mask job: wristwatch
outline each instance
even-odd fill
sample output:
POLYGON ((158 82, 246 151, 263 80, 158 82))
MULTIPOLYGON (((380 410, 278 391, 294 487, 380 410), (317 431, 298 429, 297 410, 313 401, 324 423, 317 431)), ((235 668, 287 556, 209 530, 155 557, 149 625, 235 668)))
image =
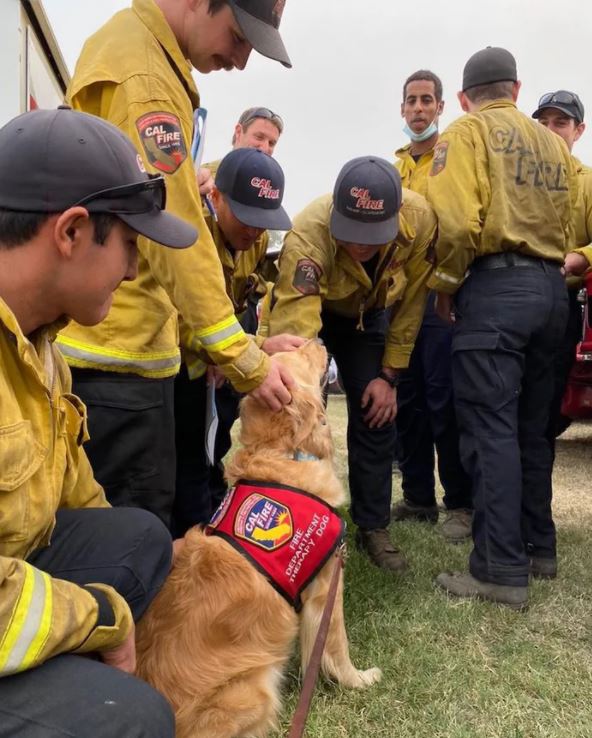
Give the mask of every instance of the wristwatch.
POLYGON ((380 378, 387 382, 392 388, 396 388, 399 384, 400 379, 400 375, 401 374, 397 373, 393 376, 386 374, 382 369, 378 374, 378 378, 380 378))

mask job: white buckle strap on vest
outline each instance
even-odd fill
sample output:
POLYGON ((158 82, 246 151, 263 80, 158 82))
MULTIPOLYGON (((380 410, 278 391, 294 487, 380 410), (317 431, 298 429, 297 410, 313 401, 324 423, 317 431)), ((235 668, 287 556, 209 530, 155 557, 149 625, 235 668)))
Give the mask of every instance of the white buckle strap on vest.
POLYGON ((303 451, 299 449, 295 449, 293 456, 293 460, 300 461, 320 461, 319 457, 307 452, 303 451))

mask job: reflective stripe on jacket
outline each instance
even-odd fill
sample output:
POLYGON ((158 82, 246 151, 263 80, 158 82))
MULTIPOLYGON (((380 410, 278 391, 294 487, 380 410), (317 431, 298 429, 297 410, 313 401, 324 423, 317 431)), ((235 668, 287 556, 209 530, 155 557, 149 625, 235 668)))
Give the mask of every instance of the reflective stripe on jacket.
POLYGON ((129 135, 143 157, 147 170, 166 175, 167 209, 197 226, 200 235, 197 243, 187 249, 170 249, 139 237, 139 279, 121 284, 115 294, 113 305, 106 319, 99 325, 91 328, 70 324, 58 342, 71 366, 137 374, 148 377, 174 376, 180 365, 178 314, 183 315, 185 339, 192 343, 197 340, 205 346, 212 362, 217 363, 238 390, 247 391, 259 385, 268 373, 269 358, 246 336, 235 317, 232 305, 225 293, 222 271, 210 233, 205 225, 190 150, 193 127, 193 111, 200 103, 191 70, 169 26, 154 0, 134 0, 132 7, 118 13, 85 43, 67 96, 73 107, 108 119, 129 135), (167 140, 175 141, 173 148, 168 147, 167 140))
POLYGON ((436 268, 428 284, 439 292, 454 293, 462 283, 472 261, 479 256, 507 251, 516 251, 524 255, 559 261, 574 242, 574 213, 578 192, 577 176, 574 164, 565 144, 558 136, 517 110, 515 104, 507 100, 497 100, 482 106, 478 112, 465 115, 451 124, 441 136, 436 146, 428 184, 428 198, 438 217, 439 234, 436 249, 436 268))
POLYGON ((431 249, 438 226, 433 211, 421 195, 404 188, 399 231, 395 241, 381 248, 375 274, 380 275, 376 283, 371 280, 361 264, 353 260, 345 250, 339 247, 331 235, 329 226, 332 207, 332 195, 326 195, 312 202, 293 220, 293 229, 287 234, 279 262, 279 278, 273 290, 271 313, 269 320, 269 336, 286 332, 307 337, 317 336, 321 328, 321 311, 325 309, 334 313, 359 320, 359 328, 363 330, 363 315, 366 310, 396 305, 387 337, 383 365, 395 368, 406 368, 423 316, 427 295, 427 280, 431 270, 431 249))
POLYGON ((89 591, 70 582, 53 578, 23 560, 35 549, 49 544, 57 509, 64 508, 109 507, 101 487, 95 480, 81 443, 88 438, 84 406, 71 392, 70 373, 59 352, 50 341, 48 332, 38 331, 33 344, 22 333, 14 316, 4 302, 0 302, 0 676, 28 669, 60 653, 73 651, 88 652, 117 646, 126 638, 131 626, 131 614, 125 600, 111 587, 99 584, 93 586, 106 594, 115 614, 115 625, 97 628, 98 602, 89 591))

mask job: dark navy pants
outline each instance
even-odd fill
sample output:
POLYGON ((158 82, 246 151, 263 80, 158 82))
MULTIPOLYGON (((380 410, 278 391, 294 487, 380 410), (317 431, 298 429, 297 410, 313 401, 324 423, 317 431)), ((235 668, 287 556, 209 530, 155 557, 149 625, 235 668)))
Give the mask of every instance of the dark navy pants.
MULTIPOLYGON (((227 382, 215 391, 218 422, 213 466, 208 466, 205 450, 207 384, 205 375, 195 380, 190 380, 186 369, 183 365, 175 380, 174 399, 176 458, 176 487, 173 507, 171 529, 174 538, 182 536, 191 526, 209 521, 222 500, 227 490, 222 460, 232 446, 231 430, 239 412, 240 394, 227 382)), ((246 333, 255 334, 258 322, 255 302, 251 300, 238 320, 246 333)))
MULTIPOLYGON (((53 658, 36 668, 0 679, 0 738, 19 736, 30 738, 115 738, 174 738, 174 714, 165 698, 143 681, 112 667, 80 655, 67 654, 53 658)), ((56 577, 81 584, 101 582, 112 586, 128 601, 135 620, 139 619, 157 593, 169 571, 172 553, 170 536, 164 525, 152 514, 138 509, 114 508, 113 509, 60 510, 50 546, 34 552, 28 559, 30 563, 56 577)))
POLYGON ((397 394, 398 411, 396 420, 398 443, 398 457, 402 478, 403 497, 410 503, 427 507, 436 505, 434 472, 435 462, 434 446, 438 455, 438 472, 444 491, 444 504, 449 509, 472 508, 470 479, 463 468, 460 459, 458 431, 452 393, 451 359, 452 326, 437 316, 434 307, 434 296, 430 295, 425 316, 412 353, 408 370, 402 375, 397 394))
POLYGON ((205 447, 205 424, 207 384, 205 375, 195 380, 190 380, 186 369, 183 365, 175 381, 175 427, 177 462, 175 498, 173 508, 171 529, 174 539, 183 536, 188 529, 194 525, 208 522, 221 501, 227 489, 222 461, 232 445, 231 430, 238 415, 240 396, 227 382, 215 391, 218 417, 218 428, 215 445, 215 466, 209 466, 206 458, 205 447))
POLYGON ((158 516, 165 524, 169 525, 175 490, 175 450, 173 404, 174 377, 151 379, 135 375, 73 368, 73 390, 87 406, 90 439, 85 446, 95 477, 104 488, 108 500, 113 506, 138 507, 148 510, 158 516))
POLYGON ((474 547, 470 557, 470 571, 477 579, 507 585, 524 586, 528 581, 528 553, 542 557, 554 557, 556 553, 555 529, 551 512, 552 490, 551 480, 552 450, 546 433, 553 391, 554 358, 567 322, 567 292, 558 264, 532 259, 530 266, 509 266, 491 269, 481 268, 488 263, 486 258, 474 264, 456 299, 456 321, 453 342, 453 383, 463 463, 472 480, 474 510, 473 537, 474 547))
POLYGON ((373 311, 364 315, 364 331, 356 329, 357 320, 336 315, 325 310, 322 314, 322 328, 320 335, 328 350, 332 354, 339 369, 348 409, 348 422, 347 437, 351 515, 355 525, 365 529, 385 528, 389 525, 392 487, 392 462, 395 450, 396 436, 395 424, 391 423, 380 428, 370 429, 363 419, 368 410, 361 407, 361 398, 366 387, 378 374, 382 365, 385 343, 385 337, 390 321, 388 311, 373 311))

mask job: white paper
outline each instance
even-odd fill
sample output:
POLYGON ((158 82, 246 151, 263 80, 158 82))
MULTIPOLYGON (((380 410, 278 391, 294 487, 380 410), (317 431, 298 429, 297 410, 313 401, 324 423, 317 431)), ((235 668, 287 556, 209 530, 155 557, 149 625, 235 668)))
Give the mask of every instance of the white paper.
POLYGON ((206 406, 205 429, 205 448, 206 458, 210 466, 215 466, 215 448, 218 423, 218 419, 215 396, 215 384, 212 380, 208 385, 207 390, 206 406))

